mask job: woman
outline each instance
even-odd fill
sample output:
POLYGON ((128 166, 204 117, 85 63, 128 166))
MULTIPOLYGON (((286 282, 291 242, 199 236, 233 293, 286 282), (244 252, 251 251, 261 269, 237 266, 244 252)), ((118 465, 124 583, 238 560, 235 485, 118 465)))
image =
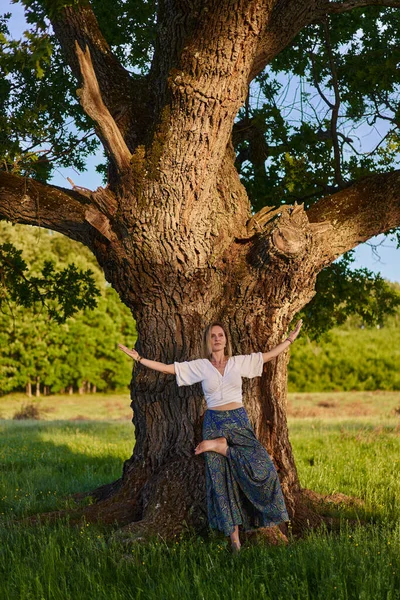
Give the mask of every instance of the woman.
POLYGON ((276 470, 270 457, 255 435, 242 402, 242 377, 252 378, 261 375, 264 363, 273 359, 289 347, 299 334, 302 324, 300 319, 295 328, 283 342, 268 352, 260 352, 247 355, 232 356, 230 340, 225 326, 220 323, 213 323, 205 330, 203 338, 203 358, 169 365, 141 357, 136 351, 119 344, 120 349, 146 367, 163 373, 176 375, 178 386, 189 385, 201 382, 207 405, 203 425, 203 440, 195 449, 195 454, 205 453, 207 504, 210 528, 218 529, 230 536, 233 551, 240 551, 239 524, 246 530, 275 525, 289 520, 276 470))

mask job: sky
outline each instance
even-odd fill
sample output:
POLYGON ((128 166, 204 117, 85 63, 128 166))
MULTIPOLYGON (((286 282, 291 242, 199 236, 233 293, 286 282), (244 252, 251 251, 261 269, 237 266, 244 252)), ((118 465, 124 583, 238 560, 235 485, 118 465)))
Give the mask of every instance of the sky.
MULTIPOLYGON (((359 245, 355 250, 355 261, 352 268, 358 268, 365 267, 376 273, 380 273, 382 277, 393 282, 400 282, 400 249, 396 249, 396 242, 383 235, 371 239, 368 243, 359 245)), ((55 185, 71 188, 66 178, 69 177, 78 186, 94 189, 102 184, 101 176, 94 170, 97 163, 105 161, 100 153, 99 156, 93 156, 88 160, 87 171, 83 173, 79 173, 75 170, 71 169, 56 169, 52 182, 55 185)), ((2 12, 10 11, 12 15, 10 26, 10 33, 16 37, 20 36, 26 27, 23 7, 19 4, 12 4, 8 1, 2 5, 2 12)))

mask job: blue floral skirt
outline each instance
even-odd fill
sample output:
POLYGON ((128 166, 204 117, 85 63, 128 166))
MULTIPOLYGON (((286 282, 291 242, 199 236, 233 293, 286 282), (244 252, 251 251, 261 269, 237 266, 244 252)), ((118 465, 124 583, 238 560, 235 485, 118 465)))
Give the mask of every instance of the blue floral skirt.
POLYGON ((289 520, 278 476, 274 465, 267 451, 257 439, 244 406, 237 409, 224 411, 206 409, 203 425, 203 440, 225 437, 228 444, 227 457, 213 451, 205 451, 207 505, 209 524, 211 528, 220 530, 226 535, 231 535, 236 525, 241 525, 246 530, 275 525, 289 520))

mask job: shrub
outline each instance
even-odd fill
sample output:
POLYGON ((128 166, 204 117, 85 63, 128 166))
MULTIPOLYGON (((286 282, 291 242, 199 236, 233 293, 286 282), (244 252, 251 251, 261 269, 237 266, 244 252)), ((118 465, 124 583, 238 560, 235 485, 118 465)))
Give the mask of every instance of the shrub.
POLYGON ((19 410, 14 414, 13 419, 16 420, 30 420, 28 419, 36 420, 40 420, 42 416, 42 412, 37 405, 32 403, 23 404, 19 410))

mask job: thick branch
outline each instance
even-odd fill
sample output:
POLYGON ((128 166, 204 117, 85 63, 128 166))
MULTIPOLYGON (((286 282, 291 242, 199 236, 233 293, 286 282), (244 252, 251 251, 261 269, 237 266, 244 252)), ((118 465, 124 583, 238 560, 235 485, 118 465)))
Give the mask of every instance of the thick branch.
POLYGON ((119 170, 129 169, 131 154, 111 114, 103 102, 100 90, 92 62, 88 46, 83 52, 76 41, 76 52, 78 57, 83 83, 83 87, 77 92, 82 106, 87 114, 96 122, 100 130, 109 154, 113 157, 119 170))
POLYGON ((294 38, 306 25, 314 21, 315 0, 302 0, 301 2, 294 0, 282 0, 280 1, 275 1, 271 16, 266 25, 264 31, 260 32, 258 46, 250 75, 249 81, 255 78, 294 38))
POLYGON ((40 226, 57 231, 88 246, 96 233, 86 218, 86 213, 90 207, 88 199, 75 191, 43 184, 31 179, 25 178, 0 171, 0 219, 5 219, 17 223, 40 226))
POLYGON ((400 170, 371 176, 333 195, 325 197, 311 207, 307 212, 307 216, 311 224, 323 224, 330 227, 324 239, 321 240, 320 263, 321 267, 330 263, 345 252, 376 235, 386 232, 391 229, 400 226, 400 170))
POLYGON ((378 6, 387 7, 400 8, 400 0, 345 0, 340 2, 328 2, 324 1, 320 3, 319 10, 320 15, 334 14, 338 14, 350 11, 356 8, 360 8, 370 6, 378 6))
POLYGON ((267 23, 265 30, 260 33, 258 50, 254 60, 249 80, 254 79, 294 38, 305 26, 319 21, 330 14, 337 14, 349 11, 355 8, 370 6, 400 7, 400 0, 344 0, 340 2, 331 2, 324 0, 281 0, 275 2, 271 18, 267 23))
POLYGON ((51 21, 56 37, 60 43, 68 64, 78 81, 82 83, 82 77, 78 57, 76 53, 76 42, 82 49, 88 46, 102 99, 123 135, 132 138, 132 145, 134 144, 141 128, 136 111, 143 117, 143 104, 146 92, 146 87, 143 81, 132 77, 113 54, 100 29, 97 20, 89 3, 82 5, 66 7, 58 11, 51 21))

